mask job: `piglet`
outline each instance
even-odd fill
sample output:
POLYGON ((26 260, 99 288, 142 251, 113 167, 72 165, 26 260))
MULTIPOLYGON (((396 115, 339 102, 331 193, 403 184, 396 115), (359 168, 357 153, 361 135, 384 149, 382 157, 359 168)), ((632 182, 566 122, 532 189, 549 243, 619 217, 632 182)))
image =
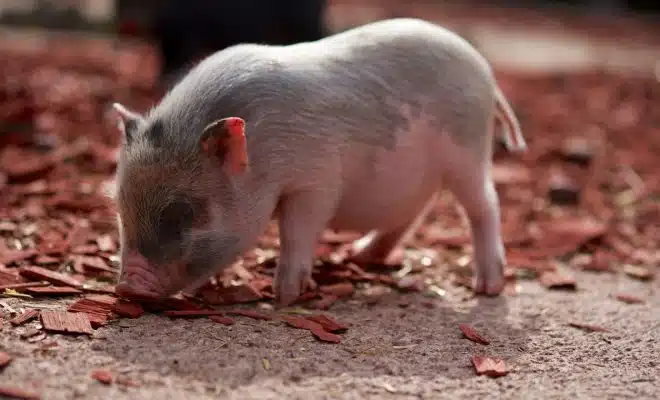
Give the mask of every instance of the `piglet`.
POLYGON ((310 283, 316 243, 325 228, 363 232, 364 236, 355 247, 352 259, 359 262, 382 262, 418 227, 436 200, 442 184, 453 193, 466 212, 471 230, 476 265, 475 288, 479 294, 498 295, 503 290, 504 249, 500 231, 499 199, 490 176, 495 131, 499 132, 509 151, 524 151, 526 144, 513 111, 497 85, 489 64, 473 47, 455 33, 434 24, 417 19, 397 18, 368 24, 315 41, 285 46, 239 44, 215 53, 199 63, 144 116, 115 103, 123 136, 116 178, 116 195, 121 246, 121 271, 116 293, 122 296, 164 297, 182 290, 193 291, 256 244, 272 216, 279 219, 281 250, 273 287, 280 305, 292 304, 310 283))

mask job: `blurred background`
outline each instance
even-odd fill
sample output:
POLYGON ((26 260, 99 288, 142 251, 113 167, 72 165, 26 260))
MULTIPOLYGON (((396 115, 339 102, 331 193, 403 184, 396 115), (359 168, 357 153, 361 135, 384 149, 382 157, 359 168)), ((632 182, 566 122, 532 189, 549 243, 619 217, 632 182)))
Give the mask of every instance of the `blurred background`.
MULTIPOLYGON (((94 35, 125 43, 146 43, 154 47, 156 59, 149 62, 140 76, 154 74, 160 84, 167 85, 193 63, 209 53, 239 42, 261 42, 275 44, 285 44, 318 39, 328 34, 379 19, 406 16, 419 17, 445 24, 469 39, 494 62, 505 66, 521 64, 553 69, 558 67, 583 67, 587 64, 625 64, 628 68, 647 69, 652 62, 639 60, 644 56, 612 55, 612 49, 604 50, 603 38, 617 41, 620 48, 626 48, 622 41, 639 46, 640 36, 655 43, 660 3, 656 1, 626 0, 526 0, 477 1, 417 0, 413 1, 379 0, 252 0, 233 1, 187 0, 0 0, 0 26, 7 29, 25 28, 74 33, 77 38, 88 38, 94 35), (585 36, 593 41, 585 44, 585 36)), ((34 37, 35 32, 22 31, 34 37)))
MULTIPOLYGON (((517 1, 274 0, 206 1, 138 0, 0 0, 0 179, 2 215, 18 222, 27 218, 70 218, 71 212, 95 225, 95 229, 115 235, 113 214, 101 192, 116 167, 118 133, 115 120, 108 118, 109 104, 115 100, 139 111, 146 111, 184 71, 205 55, 239 42, 285 44, 316 39, 375 20, 396 17, 416 17, 443 24, 468 39, 491 62, 501 86, 519 117, 531 150, 520 158, 496 151, 496 180, 502 197, 503 227, 510 245, 524 245, 520 235, 538 235, 529 222, 564 214, 586 214, 607 221, 631 223, 635 228, 621 230, 628 243, 637 247, 653 246, 660 238, 657 227, 660 147, 660 92, 658 85, 660 50, 660 1, 607 0, 517 1)), ((625 252, 619 242, 616 253, 623 258, 632 257, 630 247, 625 252)), ((457 219, 447 218, 447 227, 456 228, 457 219)), ((447 214, 447 202, 437 212, 447 214)))

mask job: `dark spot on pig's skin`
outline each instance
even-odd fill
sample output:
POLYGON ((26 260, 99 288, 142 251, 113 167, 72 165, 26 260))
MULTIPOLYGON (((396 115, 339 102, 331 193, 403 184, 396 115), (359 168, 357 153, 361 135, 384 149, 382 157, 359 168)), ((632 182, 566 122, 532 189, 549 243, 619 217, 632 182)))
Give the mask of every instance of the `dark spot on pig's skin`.
POLYGON ((152 122, 145 132, 145 136, 148 141, 155 147, 161 147, 163 143, 164 133, 164 123, 160 120, 156 120, 152 122))
POLYGON ((210 236, 206 236, 196 240, 193 245, 190 258, 186 266, 186 272, 190 278, 197 278, 207 274, 208 272, 216 267, 233 262, 233 258, 236 252, 236 247, 239 241, 238 237, 230 236, 215 238, 210 236))
POLYGON ((124 119, 123 123, 124 125, 125 138, 126 144, 130 145, 132 142, 136 132, 139 126, 139 121, 136 119, 124 119))
POLYGON ((162 243, 170 243, 180 241, 184 232, 192 227, 194 212, 192 205, 185 201, 179 200, 175 200, 167 205, 160 214, 158 229, 158 241, 162 243))
POLYGON ((179 195, 162 209, 154 209, 146 224, 153 226, 145 227, 138 236, 137 245, 141 254, 154 263, 162 263, 180 258, 188 245, 183 240, 195 224, 205 224, 208 217, 202 201, 195 198, 186 198, 179 195))

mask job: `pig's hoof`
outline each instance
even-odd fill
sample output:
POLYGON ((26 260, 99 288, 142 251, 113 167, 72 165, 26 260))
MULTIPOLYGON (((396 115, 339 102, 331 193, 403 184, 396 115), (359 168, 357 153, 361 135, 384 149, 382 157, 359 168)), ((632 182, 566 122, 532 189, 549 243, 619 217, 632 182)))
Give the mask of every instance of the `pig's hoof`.
POLYGON ((286 268, 282 268, 278 266, 278 269, 274 283, 274 290, 277 304, 282 307, 288 306, 294 303, 307 288, 314 288, 318 285, 311 279, 311 271, 298 270, 292 269, 292 272, 286 268))
POLYGON ((502 293, 505 285, 504 277, 492 277, 484 278, 478 275, 473 282, 474 292, 479 295, 492 296, 497 296, 502 293))

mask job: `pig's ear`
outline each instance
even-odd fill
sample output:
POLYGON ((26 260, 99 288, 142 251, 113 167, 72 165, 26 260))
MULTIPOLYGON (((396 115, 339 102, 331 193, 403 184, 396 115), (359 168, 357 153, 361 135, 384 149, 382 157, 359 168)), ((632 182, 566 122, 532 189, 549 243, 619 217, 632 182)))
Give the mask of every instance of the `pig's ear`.
POLYGON ((245 172, 248 167, 248 157, 245 133, 245 121, 237 117, 230 117, 215 121, 207 126, 203 132, 200 143, 202 151, 210 157, 214 157, 224 164, 233 174, 239 174, 245 172))
POLYGON ((112 107, 119 116, 118 121, 118 127, 124 137, 127 144, 130 144, 136 134, 139 127, 143 122, 143 117, 136 113, 128 109, 119 103, 113 103, 112 107))

